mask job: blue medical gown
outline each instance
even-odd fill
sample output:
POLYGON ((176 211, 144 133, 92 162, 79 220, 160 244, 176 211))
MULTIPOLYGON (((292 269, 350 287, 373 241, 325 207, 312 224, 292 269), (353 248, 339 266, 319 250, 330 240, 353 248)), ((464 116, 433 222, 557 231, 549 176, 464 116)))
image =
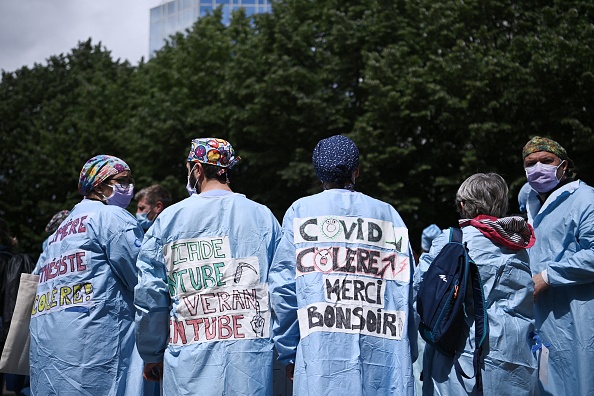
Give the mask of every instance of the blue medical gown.
POLYGON ((283 235, 270 272, 271 302, 276 315, 273 330, 275 344, 282 364, 294 363, 294 394, 299 395, 414 395, 412 364, 417 355, 416 330, 412 308, 412 275, 414 267, 408 240, 408 232, 401 218, 391 205, 357 192, 334 189, 298 200, 287 211, 283 221, 283 235))
POLYGON ((271 324, 267 283, 269 266, 280 238, 280 226, 269 209, 248 199, 244 195, 215 190, 190 197, 168 208, 161 213, 145 236, 138 259, 139 279, 135 294, 138 351, 146 362, 164 361, 164 395, 272 395, 273 344, 270 334, 271 324))
POLYGON ((32 395, 143 395, 142 369, 143 363, 135 349, 133 291, 137 281, 136 260, 143 234, 135 218, 125 210, 96 201, 84 199, 73 210, 70 215, 49 239, 48 245, 40 257, 34 272, 40 276, 30 327, 31 335, 30 354, 32 395))
POLYGON ((547 269, 550 287, 537 297, 535 305, 535 318, 537 331, 544 342, 549 343, 548 376, 546 383, 541 380, 542 394, 561 395, 594 395, 594 278, 594 189, 580 181, 575 181, 561 187, 553 192, 542 206, 535 192, 531 192, 528 199, 528 210, 529 220, 535 229, 536 243, 529 251, 532 274, 536 275, 547 269))
MULTIPOLYGON (((533 303, 533 286, 526 250, 511 250, 494 244, 474 227, 466 225, 463 229, 463 239, 469 250, 469 255, 476 262, 483 287, 488 316, 489 332, 483 348, 485 356, 482 374, 484 395, 537 395, 537 362, 531 351, 531 334, 534 330, 533 303)), ((474 378, 470 379, 462 378, 453 365, 453 358, 441 353, 427 343, 423 359, 423 395, 457 395, 478 394, 474 388, 476 382, 474 378)), ((473 312, 469 307, 467 321, 470 330, 464 350, 458 357, 461 368, 469 376, 473 376, 473 356, 475 340, 473 320, 474 316, 473 312)), ((418 270, 415 274, 415 283, 421 284, 423 275, 450 237, 448 228, 435 240, 429 253, 421 255, 418 270)))

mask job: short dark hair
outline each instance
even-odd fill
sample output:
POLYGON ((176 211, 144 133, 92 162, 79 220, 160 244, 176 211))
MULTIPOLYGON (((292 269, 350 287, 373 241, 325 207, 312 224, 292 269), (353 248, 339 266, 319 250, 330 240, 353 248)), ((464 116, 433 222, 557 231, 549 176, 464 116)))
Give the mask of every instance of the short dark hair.
MULTIPOLYGON (((229 169, 228 168, 224 168, 211 164, 200 162, 203 168, 205 179, 210 180, 215 179, 221 183, 227 183, 229 180, 229 175, 228 177, 229 169), (219 175, 219 173, 223 168, 226 171, 219 175)), ((195 166, 196 162, 190 161, 189 162, 191 170, 195 166)))
POLYGON ((212 164, 208 164, 202 163, 206 179, 216 179, 221 183, 225 183, 229 180, 228 175, 229 169, 220 167, 212 164), (223 169, 226 171, 220 174, 218 174, 223 169))
POLYGON ((144 198, 146 199, 148 205, 152 206, 161 200, 164 208, 172 204, 172 200, 170 192, 161 185, 156 184, 142 189, 136 193, 135 198, 138 202, 139 201, 144 198))

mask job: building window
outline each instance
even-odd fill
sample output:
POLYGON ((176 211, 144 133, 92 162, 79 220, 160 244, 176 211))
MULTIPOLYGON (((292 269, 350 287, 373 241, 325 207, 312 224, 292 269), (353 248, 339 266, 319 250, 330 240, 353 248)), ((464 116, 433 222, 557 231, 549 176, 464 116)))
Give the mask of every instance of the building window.
POLYGON ((231 13, 232 7, 228 5, 224 5, 222 10, 223 12, 222 22, 226 25, 227 25, 230 23, 231 13))
POLYGON ((212 13, 212 6, 202 6, 201 4, 200 9, 200 17, 202 17, 212 13))
POLYGON ((254 6, 244 6, 243 9, 244 7, 247 16, 250 16, 256 13, 256 7, 254 6))
POLYGON ((155 7, 150 10, 150 17, 151 23, 162 18, 162 7, 155 7))
POLYGON ((194 19, 194 14, 193 9, 190 8, 183 11, 182 21, 181 23, 183 27, 189 27, 193 24, 195 17, 194 19))
POLYGON ((176 1, 172 1, 166 5, 167 7, 167 14, 170 15, 174 14, 176 11, 176 1))

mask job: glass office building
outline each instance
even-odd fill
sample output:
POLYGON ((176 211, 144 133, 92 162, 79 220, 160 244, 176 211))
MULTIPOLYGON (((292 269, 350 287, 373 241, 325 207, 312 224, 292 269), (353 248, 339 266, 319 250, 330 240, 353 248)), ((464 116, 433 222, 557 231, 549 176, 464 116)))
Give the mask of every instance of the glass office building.
POLYGON ((222 6, 223 16, 223 22, 228 25, 232 10, 240 8, 244 8, 248 16, 257 13, 262 13, 271 11, 271 7, 270 0, 174 0, 162 4, 150 10, 150 31, 149 56, 153 56, 154 52, 161 48, 168 37, 177 32, 182 32, 191 27, 198 18, 210 13, 219 6, 222 6))

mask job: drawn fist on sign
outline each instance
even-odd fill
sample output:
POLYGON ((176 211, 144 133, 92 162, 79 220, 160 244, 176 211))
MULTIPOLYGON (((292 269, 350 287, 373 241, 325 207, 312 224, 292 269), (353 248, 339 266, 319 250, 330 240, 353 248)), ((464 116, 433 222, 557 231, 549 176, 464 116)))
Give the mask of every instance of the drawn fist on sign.
POLYGON ((265 319, 261 316, 259 303, 260 302, 256 301, 256 314, 252 319, 250 322, 253 330, 257 336, 263 336, 263 331, 265 323, 265 319))

